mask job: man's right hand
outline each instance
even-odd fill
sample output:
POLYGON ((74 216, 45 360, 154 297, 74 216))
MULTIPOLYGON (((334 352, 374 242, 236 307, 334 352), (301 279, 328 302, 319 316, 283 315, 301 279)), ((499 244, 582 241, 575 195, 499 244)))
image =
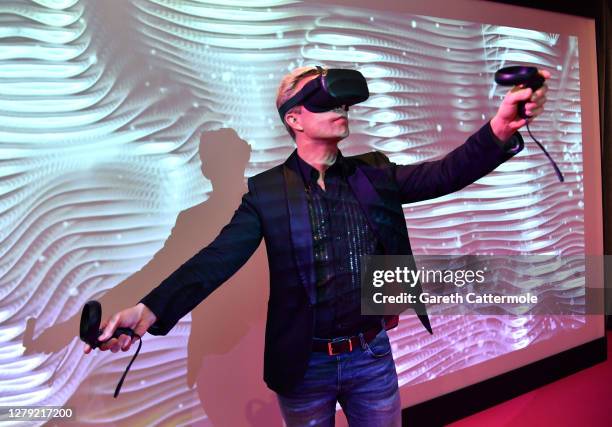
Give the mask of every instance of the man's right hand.
MULTIPOLYGON (((101 324, 103 332, 98 339, 101 343, 111 337, 117 328, 124 327, 132 329, 135 334, 142 337, 148 329, 156 320, 156 316, 148 307, 141 303, 137 305, 121 311, 115 314, 109 319, 101 324)), ((123 333, 118 339, 114 338, 103 344, 98 348, 103 351, 110 350, 114 353, 118 352, 119 350, 128 351, 131 345, 137 338, 129 339, 131 338, 123 333)), ((87 343, 84 348, 84 353, 87 354, 93 349, 87 343)))

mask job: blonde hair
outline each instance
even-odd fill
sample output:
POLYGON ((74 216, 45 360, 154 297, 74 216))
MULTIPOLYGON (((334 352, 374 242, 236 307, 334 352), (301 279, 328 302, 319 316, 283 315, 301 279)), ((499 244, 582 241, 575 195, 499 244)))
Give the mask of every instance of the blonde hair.
MULTIPOLYGON (((298 92, 296 89, 300 82, 310 76, 317 76, 321 74, 321 70, 315 66, 302 66, 294 69, 288 74, 283 77, 278 88, 276 99, 276 105, 277 109, 298 92)), ((293 139, 295 140, 295 133, 292 128, 288 125, 283 116, 282 120, 285 127, 293 139)), ((302 108, 298 105, 290 109, 287 113, 296 111, 302 108)))

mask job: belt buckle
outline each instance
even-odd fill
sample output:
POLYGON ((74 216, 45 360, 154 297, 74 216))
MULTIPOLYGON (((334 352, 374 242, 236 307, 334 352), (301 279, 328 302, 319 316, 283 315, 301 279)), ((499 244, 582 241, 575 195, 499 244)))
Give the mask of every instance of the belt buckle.
POLYGON ((344 341, 348 341, 349 345, 349 352, 353 351, 352 350, 352 342, 350 338, 348 337, 343 337, 345 338, 335 339, 331 340, 333 341, 328 342, 328 355, 336 355, 341 353, 335 353, 333 350, 333 344, 336 343, 344 341))

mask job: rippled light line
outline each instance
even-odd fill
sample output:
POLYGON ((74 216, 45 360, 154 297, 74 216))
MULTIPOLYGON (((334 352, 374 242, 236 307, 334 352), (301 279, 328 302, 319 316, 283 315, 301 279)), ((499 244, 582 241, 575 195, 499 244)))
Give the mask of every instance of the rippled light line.
MULTIPOLYGON (((205 1, 135 0, 123 3, 113 12, 134 26, 130 54, 125 56, 121 42, 96 21, 102 2, 49 0, 26 6, 0 5, 0 13, 9 13, 18 20, 0 31, 0 54, 7 58, 0 66, 0 154, 6 161, 0 173, 0 319, 15 326, 0 335, 10 347, 0 353, 0 371, 16 366, 31 376, 11 376, 12 389, 3 389, 2 402, 65 403, 84 380, 94 397, 109 394, 128 357, 83 358, 75 340, 56 355, 19 359, 19 335, 28 316, 37 316, 40 329, 77 312, 85 300, 115 285, 145 264, 162 245, 179 211, 201 201, 211 187, 200 175, 197 153, 199 131, 232 126, 253 148, 248 175, 282 162, 294 148, 274 110, 274 92, 281 76, 298 65, 311 64, 357 68, 369 79, 373 97, 350 111, 352 137, 340 146, 347 155, 378 149, 399 163, 433 160, 448 152, 493 115, 504 90, 493 85, 492 72, 508 63, 521 59, 557 69, 548 93, 551 109, 532 126, 561 165, 571 189, 559 190, 545 159, 529 142, 522 154, 460 193, 404 207, 414 249, 437 254, 477 251, 507 254, 529 251, 553 254, 544 268, 554 268, 556 256, 584 251, 581 118, 576 39, 562 35, 406 14, 395 15, 289 1, 205 1), (34 40, 18 44, 2 39, 19 35, 34 40), (50 386, 36 382, 48 377, 53 379, 50 386)), ((436 337, 423 337, 414 316, 404 316, 392 340, 401 384, 417 384, 507 353, 584 322, 580 318, 561 324, 535 317, 523 318, 484 316, 470 322, 458 315, 436 320, 436 337)), ((88 413, 82 422, 88 425, 111 421, 127 425, 142 424, 142 396, 156 395, 145 404, 159 420, 206 419, 195 394, 184 385, 185 350, 190 322, 188 317, 169 336, 148 340, 145 360, 130 374, 145 381, 126 384, 125 406, 111 414, 105 411, 88 413), (163 365, 163 376, 153 375, 163 365)), ((569 271, 562 271, 554 285, 553 301, 566 301, 580 294, 581 281, 563 281, 569 271)))

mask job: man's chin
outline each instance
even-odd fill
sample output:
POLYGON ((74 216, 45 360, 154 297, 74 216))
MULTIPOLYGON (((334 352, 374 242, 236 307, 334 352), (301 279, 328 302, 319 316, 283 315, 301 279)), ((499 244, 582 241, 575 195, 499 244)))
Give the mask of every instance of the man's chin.
POLYGON ((337 143, 344 139, 348 137, 350 133, 348 129, 345 130, 345 131, 333 133, 329 133, 324 135, 320 135, 312 136, 312 138, 323 141, 329 142, 333 142, 337 143))

